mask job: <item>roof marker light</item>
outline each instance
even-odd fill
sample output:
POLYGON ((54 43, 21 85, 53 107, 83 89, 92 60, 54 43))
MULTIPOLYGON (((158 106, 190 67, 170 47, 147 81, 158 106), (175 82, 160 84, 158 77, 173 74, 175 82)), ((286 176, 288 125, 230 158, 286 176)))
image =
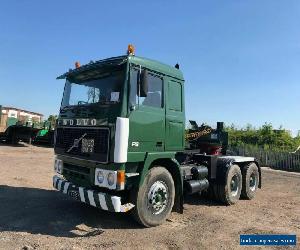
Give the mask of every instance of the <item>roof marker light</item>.
POLYGON ((75 63, 75 68, 79 68, 80 67, 80 63, 81 62, 77 61, 75 63))

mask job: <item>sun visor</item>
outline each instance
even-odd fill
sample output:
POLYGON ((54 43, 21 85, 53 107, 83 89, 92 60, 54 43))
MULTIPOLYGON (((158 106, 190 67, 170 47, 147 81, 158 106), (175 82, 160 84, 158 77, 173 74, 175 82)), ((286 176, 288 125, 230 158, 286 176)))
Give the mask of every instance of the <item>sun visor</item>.
POLYGON ((86 79, 96 78, 100 76, 103 76, 107 71, 111 71, 113 69, 117 70, 122 69, 127 61, 127 56, 123 56, 121 57, 116 57, 89 63, 90 64, 83 65, 75 69, 71 70, 60 76, 56 78, 59 79, 67 79, 65 78, 71 79, 76 82, 81 82, 85 80, 86 79))

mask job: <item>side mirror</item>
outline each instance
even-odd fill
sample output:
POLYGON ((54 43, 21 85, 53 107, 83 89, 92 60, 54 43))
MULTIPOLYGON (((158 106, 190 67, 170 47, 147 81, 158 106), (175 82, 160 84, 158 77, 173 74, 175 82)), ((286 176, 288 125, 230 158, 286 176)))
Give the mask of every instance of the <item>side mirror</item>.
POLYGON ((137 85, 137 91, 138 91, 137 95, 141 97, 147 97, 148 89, 148 71, 145 69, 141 71, 140 70, 138 74, 137 85))

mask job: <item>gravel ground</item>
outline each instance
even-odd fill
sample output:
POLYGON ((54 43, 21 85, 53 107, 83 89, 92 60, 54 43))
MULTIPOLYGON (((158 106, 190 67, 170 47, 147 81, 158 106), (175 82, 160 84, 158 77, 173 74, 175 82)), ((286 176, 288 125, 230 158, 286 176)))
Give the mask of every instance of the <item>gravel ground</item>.
MULTIPOLYGON (((265 234, 296 234, 298 238, 298 243, 296 248, 300 249, 300 174, 263 169, 263 188, 252 201, 242 200, 236 205, 228 207, 218 203, 204 200, 196 196, 190 197, 184 204, 184 214, 173 213, 166 223, 161 226, 153 228, 142 228, 127 214, 116 214, 102 211, 70 199, 52 188, 53 164, 53 149, 49 148, 23 145, 16 147, 0 144, 0 249, 99 249, 103 248, 114 249, 122 249, 126 248, 141 249, 246 249, 239 246, 239 235, 260 233, 265 234)), ((267 246, 260 249, 269 249, 267 246)))

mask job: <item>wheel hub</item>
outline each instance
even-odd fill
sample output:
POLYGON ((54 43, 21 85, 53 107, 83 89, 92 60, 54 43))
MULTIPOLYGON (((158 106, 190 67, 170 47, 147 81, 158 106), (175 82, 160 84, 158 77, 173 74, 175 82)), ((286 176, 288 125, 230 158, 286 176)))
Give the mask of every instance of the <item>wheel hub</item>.
POLYGON ((256 177, 255 173, 253 173, 250 175, 249 186, 249 187, 251 191, 255 191, 256 187, 256 177))
POLYGON ((230 186, 231 194, 234 196, 236 196, 238 192, 239 183, 238 176, 236 175, 234 175, 231 180, 230 186))
POLYGON ((168 188, 166 184, 164 182, 160 181, 156 181, 150 188, 148 194, 148 208, 151 209, 153 214, 159 214, 166 208, 168 200, 168 188))

